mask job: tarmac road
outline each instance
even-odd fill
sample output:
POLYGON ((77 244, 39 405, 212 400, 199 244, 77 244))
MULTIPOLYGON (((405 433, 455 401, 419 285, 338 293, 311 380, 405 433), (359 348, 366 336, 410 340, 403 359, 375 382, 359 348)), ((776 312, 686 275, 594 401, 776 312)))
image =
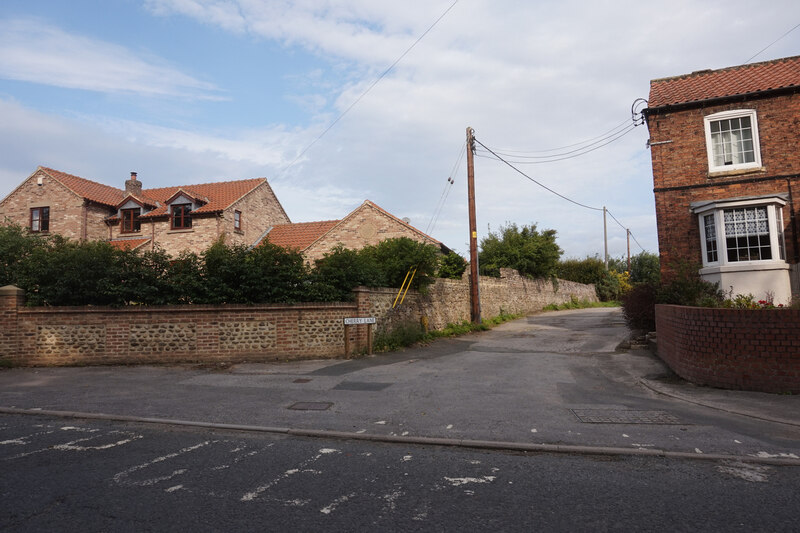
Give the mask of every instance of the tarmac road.
POLYGON ((542 313, 505 324, 490 331, 436 342, 427 346, 360 359, 236 365, 220 370, 191 366, 104 367, 15 369, 0 372, 0 413, 38 410, 182 420, 205 424, 237 424, 287 430, 330 432, 358 438, 392 439, 435 438, 458 444, 461 440, 501 442, 522 445, 608 450, 662 452, 797 462, 800 457, 800 397, 694 387, 676 378, 647 350, 616 350, 629 335, 619 310, 606 308, 542 313))

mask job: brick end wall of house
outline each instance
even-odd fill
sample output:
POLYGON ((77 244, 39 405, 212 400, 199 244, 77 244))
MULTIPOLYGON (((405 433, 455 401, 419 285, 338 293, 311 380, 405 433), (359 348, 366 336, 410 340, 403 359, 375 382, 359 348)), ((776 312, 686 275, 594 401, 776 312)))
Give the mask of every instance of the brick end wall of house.
MULTIPOLYGON (((694 108, 655 114, 648 117, 655 196, 657 226, 662 272, 670 272, 679 261, 687 259, 695 263, 701 263, 701 247, 698 217, 690 212, 689 204, 696 201, 717 200, 738 197, 793 193, 795 216, 798 209, 797 202, 800 197, 800 151, 794 149, 800 142, 800 132, 795 124, 800 114, 800 93, 783 96, 757 99, 721 105, 694 108), (762 168, 722 175, 709 174, 704 124, 704 116, 735 109, 755 109, 757 113, 762 168)), ((784 230, 787 262, 795 264, 800 253, 800 237, 791 225, 791 204, 783 208, 784 230)))
POLYGON ((698 385, 705 385, 727 389, 782 393, 800 393, 800 310, 744 310, 688 307, 669 305, 656 305, 657 350, 659 357, 679 376, 698 385))

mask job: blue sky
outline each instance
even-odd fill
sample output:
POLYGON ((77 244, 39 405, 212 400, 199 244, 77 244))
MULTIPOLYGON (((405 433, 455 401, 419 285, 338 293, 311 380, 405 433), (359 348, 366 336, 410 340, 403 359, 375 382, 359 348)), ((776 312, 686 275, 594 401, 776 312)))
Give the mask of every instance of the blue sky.
MULTIPOLYGON (((41 164, 121 188, 130 171, 137 171, 146 188, 266 176, 294 222, 341 218, 367 198, 425 231, 443 197, 446 203, 429 233, 462 253, 467 251, 465 164, 456 165, 467 126, 474 127, 478 139, 492 149, 533 151, 565 146, 600 135, 629 118, 633 100, 647 97, 650 79, 741 64, 800 22, 800 5, 795 1, 746 2, 738 0, 670 3, 669 9, 643 2, 459 0, 429 34, 320 140, 298 158, 451 4, 454 0, 410 0, 405 2, 312 0, 261 1, 253 0, 4 0, 0 5, 0 198, 6 195, 41 164), (457 167, 452 187, 445 181, 457 167)), ((646 250, 657 251, 651 167, 645 126, 581 158, 522 168, 538 181, 579 202, 608 208, 646 250)), ((476 171, 479 237, 509 222, 555 229, 566 257, 602 254, 602 216, 556 197, 496 161, 478 157, 476 171)), ((755 57, 754 62, 800 54, 800 28, 755 57)), ((618 258, 626 253, 625 231, 609 220, 609 253, 618 258)))

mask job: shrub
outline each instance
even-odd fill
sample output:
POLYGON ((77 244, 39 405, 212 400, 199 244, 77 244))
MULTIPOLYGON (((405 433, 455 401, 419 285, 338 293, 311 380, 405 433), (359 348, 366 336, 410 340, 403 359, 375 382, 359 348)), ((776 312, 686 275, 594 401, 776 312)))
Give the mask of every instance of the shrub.
POLYGON ((620 273, 615 270, 604 271, 602 276, 595 286, 597 296, 602 302, 618 300, 631 289, 631 285, 629 281, 629 277, 627 272, 620 273))
POLYGON ((691 306, 698 306, 711 307, 720 305, 723 300, 723 294, 718 285, 703 280, 699 274, 699 266, 686 262, 678 262, 671 270, 672 274, 661 285, 656 297, 657 303, 691 306))
POLYGON ((657 288, 654 284, 645 283, 637 285, 622 298, 622 310, 627 323, 631 329, 649 331, 655 331, 655 309, 657 288))
POLYGON ((383 280, 388 286, 397 288, 401 287, 407 275, 412 267, 417 267, 410 287, 423 291, 434 280, 439 260, 439 252, 435 246, 418 242, 406 237, 401 237, 383 240, 377 245, 364 247, 359 253, 371 258, 377 265, 383 274, 383 280))
POLYGON ((322 258, 316 261, 312 279, 313 283, 309 288, 311 293, 318 296, 314 299, 318 301, 345 301, 353 298, 352 288, 359 286, 367 286, 372 287, 384 285, 384 275, 372 255, 345 248, 340 244, 322 258))
POLYGON ((561 279, 572 281, 585 284, 597 284, 602 278, 606 270, 604 263, 598 256, 581 259, 568 259, 559 262, 556 269, 556 276, 561 279))
POLYGON ((452 279, 461 279, 464 272, 468 266, 468 262, 459 254, 453 251, 440 258, 439 267, 437 276, 441 278, 452 279))
POLYGON ((533 278, 546 278, 555 276, 559 259, 563 252, 556 243, 556 231, 551 229, 539 232, 535 224, 519 227, 513 223, 501 228, 497 234, 491 233, 481 241, 481 250, 479 254, 479 260, 482 275, 499 276, 499 268, 515 268, 521 275, 533 278))

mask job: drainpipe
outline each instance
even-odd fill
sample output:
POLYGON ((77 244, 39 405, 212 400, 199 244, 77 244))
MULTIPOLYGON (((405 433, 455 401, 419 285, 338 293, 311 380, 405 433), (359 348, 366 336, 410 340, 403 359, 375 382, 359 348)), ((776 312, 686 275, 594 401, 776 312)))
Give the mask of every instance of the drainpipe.
POLYGON ((791 180, 787 177, 787 185, 789 196, 790 218, 791 228, 793 240, 794 260, 795 263, 800 263, 800 243, 798 240, 798 232, 792 193, 791 180))

